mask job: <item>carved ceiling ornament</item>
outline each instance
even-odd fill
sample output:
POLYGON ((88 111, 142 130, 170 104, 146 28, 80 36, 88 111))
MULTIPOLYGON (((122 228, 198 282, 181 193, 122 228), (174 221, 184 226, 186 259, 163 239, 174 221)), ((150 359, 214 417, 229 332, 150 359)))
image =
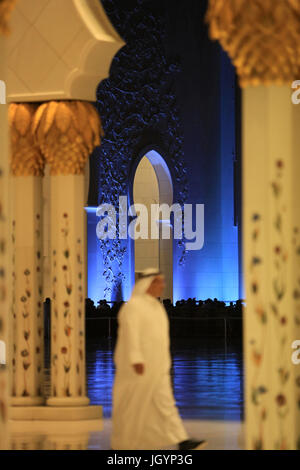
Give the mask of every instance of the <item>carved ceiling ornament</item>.
POLYGON ((241 87, 276 84, 277 85, 289 84, 299 77, 300 67, 300 51, 299 47, 300 35, 300 0, 210 0, 206 17, 209 27, 211 39, 218 40, 231 59, 236 68, 241 87))
POLYGON ((94 106, 90 103, 81 101, 53 101, 42 104, 37 110, 34 117, 32 130, 38 144, 46 161, 51 166, 51 175, 58 175, 83 174, 86 162, 95 147, 100 146, 103 133, 100 117, 94 106))
POLYGON ((43 176, 44 172, 45 161, 41 154, 39 147, 35 142, 32 132, 32 128, 33 118, 37 109, 37 105, 25 103, 21 104, 11 103, 9 106, 9 120, 11 144, 11 171, 14 176, 43 176))
POLYGON ((0 0, 0 34, 4 35, 8 35, 10 33, 9 22, 11 14, 15 6, 17 0, 0 0))

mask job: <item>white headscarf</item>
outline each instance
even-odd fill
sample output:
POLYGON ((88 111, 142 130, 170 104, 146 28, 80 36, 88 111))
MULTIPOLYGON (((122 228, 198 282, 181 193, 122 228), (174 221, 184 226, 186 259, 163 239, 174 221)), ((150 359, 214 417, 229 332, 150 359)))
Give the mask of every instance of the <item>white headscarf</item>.
POLYGON ((140 274, 139 278, 137 281, 132 292, 132 296, 140 295, 144 295, 146 293, 154 279, 158 276, 162 276, 162 274, 158 269, 152 268, 148 268, 141 273, 140 274))

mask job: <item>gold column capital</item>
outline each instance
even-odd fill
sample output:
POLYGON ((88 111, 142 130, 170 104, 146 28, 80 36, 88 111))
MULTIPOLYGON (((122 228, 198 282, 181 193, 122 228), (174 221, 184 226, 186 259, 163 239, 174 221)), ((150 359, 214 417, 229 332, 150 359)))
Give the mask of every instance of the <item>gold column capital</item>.
POLYGON ((206 20, 209 24, 209 31, 211 39, 218 40, 223 48, 227 52, 236 68, 241 87, 273 84, 277 85, 290 84, 300 76, 300 0, 286 0, 282 1, 266 0, 210 0, 206 20))
POLYGON ((0 0, 0 35, 7 35, 10 33, 9 22, 11 14, 15 6, 17 0, 0 0))
POLYGON ((80 101, 52 101, 43 104, 39 107, 35 115, 33 123, 33 132, 47 163, 51 166, 51 175, 70 175, 83 174, 86 161, 93 150, 96 146, 100 145, 103 132, 100 118, 95 108, 91 103, 80 101))
POLYGON ((45 163, 38 146, 34 139, 32 131, 32 124, 37 105, 26 103, 11 103, 9 106, 9 120, 11 143, 11 171, 14 176, 43 176, 45 163))

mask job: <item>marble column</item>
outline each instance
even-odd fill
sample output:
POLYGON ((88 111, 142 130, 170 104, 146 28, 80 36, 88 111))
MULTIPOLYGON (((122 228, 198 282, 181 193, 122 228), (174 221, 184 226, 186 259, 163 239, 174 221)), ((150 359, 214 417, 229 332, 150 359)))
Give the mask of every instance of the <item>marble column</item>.
POLYGON ((52 289, 51 374, 51 396, 47 401, 47 405, 64 406, 88 405, 90 400, 86 397, 85 372, 85 291, 84 279, 86 275, 84 243, 85 237, 84 186, 84 175, 57 175, 51 177, 51 223, 52 289))
POLYGON ((11 404, 17 406, 30 406, 44 404, 43 391, 43 298, 42 267, 42 182, 44 162, 39 150, 33 139, 31 128, 36 106, 29 104, 9 104, 9 115, 11 138, 11 163, 13 206, 13 217, 11 230, 13 246, 13 328, 12 375, 12 393, 11 404))
POLYGON ((4 450, 9 448, 8 426, 9 406, 10 368, 10 358, 11 320, 10 316, 11 310, 11 251, 9 219, 10 186, 9 183, 9 139, 6 98, 6 49, 4 36, 9 33, 9 22, 10 16, 15 4, 15 0, 6 0, 1 2, 0 7, 0 343, 1 354, 0 361, 0 450, 4 450))
POLYGON ((286 86, 280 87, 272 86, 267 88, 261 87, 250 87, 243 91, 243 185, 244 253, 245 281, 247 305, 244 317, 245 322, 244 341, 246 368, 246 429, 248 449, 300 449, 300 187, 299 183, 300 167, 299 151, 300 145, 300 106, 293 104, 291 98, 292 89, 286 86), (299 354, 297 358, 297 341, 299 354))
MULTIPOLYGON (((1 341, 0 349, 2 353, 0 356, 0 450, 8 448, 7 435, 8 402, 9 390, 9 382, 7 358, 8 354, 9 314, 10 305, 9 298, 9 288, 10 272, 9 267, 10 263, 8 213, 8 182, 9 178, 8 157, 8 137, 7 114, 7 108, 6 104, 0 104, 0 343, 1 341)), ((5 81, 5 73, 3 56, 5 58, 5 41, 0 35, 0 55, 2 59, 0 62, 0 80, 5 81)), ((2 88, 4 92, 4 103, 5 101, 5 85, 3 84, 2 88)))
POLYGON ((90 404, 86 394, 85 341, 86 255, 85 250, 86 224, 84 206, 84 170, 87 159, 95 146, 100 144, 101 126, 97 112, 91 104, 80 102, 52 102, 44 104, 38 109, 34 126, 35 136, 50 167, 51 183, 51 261, 52 298, 51 321, 51 394, 46 405, 60 407, 83 406, 90 404))
POLYGON ((243 239, 244 277, 246 292, 246 308, 244 312, 244 356, 246 376, 245 391, 246 433, 246 445, 248 449, 300 449, 300 187, 299 183, 300 167, 299 149, 300 145, 299 129, 300 121, 299 93, 291 88, 292 83, 300 79, 300 59, 295 48, 300 39, 300 4, 291 0, 283 2, 239 0, 238 9, 235 1, 210 0, 207 19, 210 24, 210 35, 212 39, 218 39, 236 67, 240 85, 243 89, 242 133, 243 139, 243 239))

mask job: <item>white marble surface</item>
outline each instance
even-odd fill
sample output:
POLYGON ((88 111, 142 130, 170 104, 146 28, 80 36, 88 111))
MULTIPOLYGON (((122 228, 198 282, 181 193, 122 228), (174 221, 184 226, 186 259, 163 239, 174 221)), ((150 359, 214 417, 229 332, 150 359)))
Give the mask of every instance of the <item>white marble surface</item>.
MULTIPOLYGON (((109 418, 102 421, 60 422, 11 422, 10 442, 12 447, 14 442, 16 448, 21 449, 25 448, 29 450, 40 449, 69 449, 110 450, 111 421, 109 418)), ((184 422, 189 435, 194 438, 199 439, 204 439, 208 441, 207 450, 242 450, 244 446, 243 425, 241 422, 233 421, 217 421, 185 420, 184 422)))
POLYGON ((79 99, 95 101, 97 84, 108 76, 112 58, 124 43, 110 23, 101 4, 98 0, 91 0, 87 2, 80 0, 19 0, 12 14, 11 21, 11 33, 7 40, 8 59, 7 64, 7 84, 9 101, 44 101, 52 99, 79 99))

